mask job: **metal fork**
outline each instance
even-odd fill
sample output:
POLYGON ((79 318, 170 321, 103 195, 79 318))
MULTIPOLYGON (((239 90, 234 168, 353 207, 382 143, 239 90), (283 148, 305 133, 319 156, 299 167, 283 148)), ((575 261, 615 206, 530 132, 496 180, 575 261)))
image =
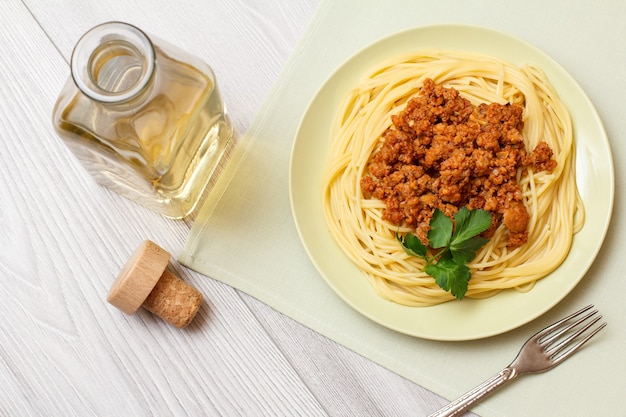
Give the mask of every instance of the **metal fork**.
POLYGON ((582 309, 543 329, 530 338, 523 346, 514 361, 500 372, 457 399, 429 416, 430 417, 449 417, 461 415, 506 383, 523 374, 543 372, 556 366, 568 358, 597 333, 606 326, 606 322, 593 327, 602 317, 597 310, 588 311, 595 307, 590 304, 582 309))

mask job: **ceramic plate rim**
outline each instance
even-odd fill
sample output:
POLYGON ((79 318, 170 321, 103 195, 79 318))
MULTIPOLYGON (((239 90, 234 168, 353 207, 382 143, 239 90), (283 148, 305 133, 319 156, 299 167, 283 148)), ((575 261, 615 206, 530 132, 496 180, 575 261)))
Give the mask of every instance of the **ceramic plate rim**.
POLYGON ((292 213, 300 239, 309 257, 327 284, 350 306, 376 323, 404 334, 426 339, 450 341, 475 340, 503 333, 523 325, 543 314, 564 298, 582 279, 595 259, 604 240, 612 214, 614 194, 613 163, 608 140, 602 122, 589 98, 567 71, 545 53, 526 42, 505 33, 483 27, 458 24, 439 24, 411 28, 392 34, 372 43, 351 56, 328 77, 311 100, 299 124, 293 145, 289 165, 289 190, 292 213), (339 248, 327 229, 321 206, 321 174, 325 166, 329 140, 322 132, 329 132, 339 101, 348 89, 370 68, 385 58, 410 50, 418 50, 432 47, 471 51, 495 56, 517 65, 527 62, 539 65, 545 72, 572 115, 577 153, 577 182, 588 214, 586 224, 575 238, 569 255, 558 269, 542 280, 528 293, 506 291, 488 299, 455 301, 431 307, 406 307, 384 300, 376 294, 362 274, 339 248), (504 305, 508 307, 506 315, 500 314, 504 305), (581 250, 584 256, 571 256, 581 250), (316 151, 324 154, 320 159, 316 151))

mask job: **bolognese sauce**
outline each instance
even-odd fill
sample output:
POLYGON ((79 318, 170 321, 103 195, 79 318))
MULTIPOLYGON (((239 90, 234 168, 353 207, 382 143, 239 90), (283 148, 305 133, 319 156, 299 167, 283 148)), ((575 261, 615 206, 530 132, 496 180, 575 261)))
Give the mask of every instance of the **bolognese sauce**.
POLYGON ((451 217, 462 207, 488 210, 492 215, 492 227, 482 234, 489 238, 502 223, 509 231, 508 247, 513 249, 527 242, 529 214, 522 201, 522 190, 517 181, 518 168, 532 166, 536 170, 553 170, 556 165, 551 147, 542 141, 531 152, 527 151, 522 133, 523 125, 523 107, 513 104, 485 103, 475 106, 459 94, 457 90, 436 85, 432 79, 426 79, 418 95, 410 100, 400 113, 391 117, 392 125, 383 135, 383 143, 370 157, 367 173, 359 181, 365 197, 378 199, 386 203, 382 218, 395 225, 404 225, 416 229, 416 234, 425 245, 430 221, 436 208, 451 217))

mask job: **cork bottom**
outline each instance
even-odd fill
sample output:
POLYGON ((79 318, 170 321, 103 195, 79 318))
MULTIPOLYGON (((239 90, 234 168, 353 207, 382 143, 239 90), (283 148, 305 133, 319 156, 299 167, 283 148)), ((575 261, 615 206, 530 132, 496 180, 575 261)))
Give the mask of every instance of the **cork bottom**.
POLYGON ((192 321, 199 309, 203 301, 203 295, 190 285, 171 273, 166 269, 157 283, 142 305, 143 307, 167 321, 178 328, 186 327, 192 321))

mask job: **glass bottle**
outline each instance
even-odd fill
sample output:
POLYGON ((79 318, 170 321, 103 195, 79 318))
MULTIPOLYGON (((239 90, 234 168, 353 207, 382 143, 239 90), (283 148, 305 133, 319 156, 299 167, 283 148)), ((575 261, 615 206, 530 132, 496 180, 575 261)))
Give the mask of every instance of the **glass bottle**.
POLYGON ((182 218, 190 214, 197 206, 233 134, 233 129, 228 117, 211 68, 202 61, 154 37, 150 38, 138 28, 122 22, 108 22, 95 27, 82 36, 74 48, 71 61, 71 75, 59 96, 53 112, 53 124, 58 134, 97 182, 155 211, 172 218, 182 218))

